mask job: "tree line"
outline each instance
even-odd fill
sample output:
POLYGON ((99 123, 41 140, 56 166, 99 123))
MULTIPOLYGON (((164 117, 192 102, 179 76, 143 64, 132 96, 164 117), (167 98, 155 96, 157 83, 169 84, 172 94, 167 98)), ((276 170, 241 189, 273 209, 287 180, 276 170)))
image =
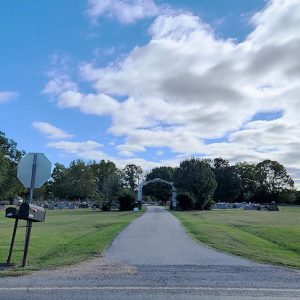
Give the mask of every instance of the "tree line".
MULTIPOLYGON (((287 172, 284 166, 276 161, 269 160, 265 160, 257 164, 245 162, 241 162, 231 165, 228 160, 222 158, 208 159, 202 159, 192 158, 181 162, 178 168, 162 167, 153 169, 146 177, 147 180, 157 177, 173 182, 178 191, 177 199, 182 209, 209 209, 214 202, 244 202, 267 203, 274 201, 278 203, 300 204, 299 192, 294 189, 294 182, 287 172)), ((145 187, 145 194, 159 199, 163 202, 170 197, 171 190, 159 183, 153 183, 145 187)))
MULTIPOLYGON (((213 202, 249 202, 264 203, 273 201, 288 203, 300 204, 300 193, 294 189, 294 183, 283 165, 275 161, 265 160, 256 164, 247 162, 240 162, 233 165, 223 158, 205 159, 192 158, 183 161, 175 168, 165 166, 154 168, 144 176, 142 168, 131 163, 120 170, 113 162, 102 160, 98 162, 94 161, 86 162, 82 160, 73 160, 68 167, 56 162, 53 169, 51 179, 41 188, 35 191, 36 199, 56 200, 60 199, 71 200, 92 200, 98 202, 104 210, 108 210, 115 206, 133 207, 135 199, 135 194, 139 181, 159 178, 173 182, 178 192, 178 202, 182 209, 209 209, 213 202)), ((28 192, 20 183, 16 177, 17 164, 24 155, 24 151, 18 150, 16 142, 6 137, 4 133, 0 131, 0 200, 10 200, 17 196, 28 197, 28 192)), ((171 197, 171 190, 169 186, 163 183, 151 183, 143 188, 144 199, 159 201, 165 205, 171 197)))

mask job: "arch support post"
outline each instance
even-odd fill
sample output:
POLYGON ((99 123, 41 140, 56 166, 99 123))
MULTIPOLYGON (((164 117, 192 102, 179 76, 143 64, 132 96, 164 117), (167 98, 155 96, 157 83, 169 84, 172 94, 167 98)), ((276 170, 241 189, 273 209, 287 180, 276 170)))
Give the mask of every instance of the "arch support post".
POLYGON ((138 187, 137 203, 138 209, 141 210, 142 206, 142 193, 143 183, 141 183, 138 187))
POLYGON ((177 204, 177 202, 176 198, 177 194, 176 189, 175 190, 174 186, 172 186, 172 201, 171 199, 172 203, 172 206, 173 210, 176 210, 177 204))

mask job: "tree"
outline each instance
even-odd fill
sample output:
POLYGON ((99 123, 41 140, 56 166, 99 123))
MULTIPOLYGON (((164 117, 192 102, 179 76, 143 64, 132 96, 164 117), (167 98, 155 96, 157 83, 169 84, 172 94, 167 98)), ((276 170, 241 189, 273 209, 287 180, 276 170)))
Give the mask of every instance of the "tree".
POLYGON ((245 201, 247 202, 251 201, 254 196, 255 196, 257 183, 256 181, 255 174, 255 169, 256 165, 246 162, 240 162, 235 165, 235 168, 238 176, 240 180, 241 193, 239 198, 241 201, 245 201))
POLYGON ((61 198, 65 198, 67 195, 69 191, 68 192, 68 187, 67 168, 63 165, 55 162, 55 166, 52 172, 51 177, 50 184, 49 182, 50 187, 49 188, 55 199, 56 197, 61 198))
POLYGON ((300 205, 300 191, 298 191, 296 192, 296 196, 295 203, 293 204, 300 205))
POLYGON ((17 149, 17 144, 14 140, 10 139, 8 139, 5 135, 5 133, 0 131, 0 153, 1 153, 12 162, 17 163, 19 162, 21 158, 25 155, 25 152, 17 149))
POLYGON ((17 175, 17 165, 20 160, 25 153, 25 152, 17 149, 17 143, 11 139, 8 139, 3 132, 0 131, 0 200, 12 200, 15 196, 20 195, 20 196, 26 194, 26 190, 17 178, 16 173, 17 175))
POLYGON ((256 165, 255 170, 255 176, 257 188, 256 187, 255 201, 259 202, 263 202, 278 201, 278 197, 282 192, 290 190, 294 187, 294 182, 291 177, 287 173, 285 167, 276 161, 264 160, 264 161, 256 165))
POLYGON ((200 159, 192 158, 193 159, 181 161, 179 168, 176 169, 174 176, 174 182, 176 187, 180 192, 184 192, 188 193, 194 197, 195 201, 194 209, 203 209, 208 208, 211 201, 217 185, 214 174, 211 167, 208 162, 200 159))
POLYGON ((133 196, 135 194, 135 190, 139 183, 139 181, 143 173, 143 171, 141 167, 133 164, 128 164, 130 165, 126 165, 124 169, 123 168, 124 179, 126 183, 127 183, 131 190, 133 196))
POLYGON ((214 196, 215 201, 230 202, 234 202, 239 196, 241 192, 241 183, 236 171, 235 167, 229 165, 229 161, 221 158, 216 158, 213 162, 214 167, 213 171, 217 182, 217 187, 215 191, 214 196))
POLYGON ((67 193, 71 199, 86 199, 91 195, 95 193, 96 186, 93 178, 93 174, 91 170, 88 165, 86 165, 84 161, 80 160, 72 161, 66 174, 67 182, 67 188, 66 186, 67 193))
POLYGON ((97 164, 94 160, 90 165, 90 167, 93 175, 93 179, 96 185, 96 193, 100 199, 103 195, 103 186, 105 179, 109 177, 110 175, 114 174, 119 171, 118 170, 116 166, 113 162, 109 161, 102 160, 98 163, 97 164))
MULTIPOLYGON (((163 183, 149 183, 143 187, 143 193, 144 195, 154 197, 157 201, 161 201, 164 206, 171 197, 172 195, 172 190, 170 185, 163 183)), ((146 175, 146 179, 147 181, 153 179, 158 178, 171 182, 173 182, 173 180, 175 169, 171 167, 167 167, 163 166, 162 167, 158 167, 151 170, 151 172, 146 175)))
POLYGON ((106 208, 105 210, 110 210, 113 205, 117 206, 117 203, 118 197, 121 191, 123 186, 122 183, 122 176, 121 172, 117 172, 110 174, 104 181, 103 186, 104 200, 102 206, 106 208))

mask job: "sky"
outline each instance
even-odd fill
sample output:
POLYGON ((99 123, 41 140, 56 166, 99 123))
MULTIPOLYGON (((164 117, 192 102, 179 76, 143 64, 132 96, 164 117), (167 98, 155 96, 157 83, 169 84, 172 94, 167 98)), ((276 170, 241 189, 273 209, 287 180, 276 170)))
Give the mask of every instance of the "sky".
POLYGON ((146 170, 163 165, 177 166, 184 158, 197 157, 213 158, 222 157, 233 163, 240 161, 258 162, 267 159, 277 160, 286 167, 298 186, 300 182, 300 119, 299 115, 300 95, 300 0, 203 0, 199 1, 167 0, 27 0, 1 0, 0 8, 0 130, 18 143, 18 148, 30 152, 43 152, 53 163, 58 162, 68 165, 73 159, 96 160, 112 160, 121 168, 130 162, 140 165, 146 170))

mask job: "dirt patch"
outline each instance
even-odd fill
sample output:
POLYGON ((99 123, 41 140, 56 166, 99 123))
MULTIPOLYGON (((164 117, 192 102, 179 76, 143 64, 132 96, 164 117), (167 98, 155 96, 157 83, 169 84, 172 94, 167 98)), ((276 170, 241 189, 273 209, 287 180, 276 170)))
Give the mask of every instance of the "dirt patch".
POLYGON ((104 256, 100 256, 95 258, 82 262, 76 265, 68 266, 56 269, 48 270, 37 271, 32 275, 39 276, 57 276, 92 275, 111 276, 115 276, 130 275, 137 274, 137 269, 134 267, 121 262, 113 261, 103 257, 104 256))

